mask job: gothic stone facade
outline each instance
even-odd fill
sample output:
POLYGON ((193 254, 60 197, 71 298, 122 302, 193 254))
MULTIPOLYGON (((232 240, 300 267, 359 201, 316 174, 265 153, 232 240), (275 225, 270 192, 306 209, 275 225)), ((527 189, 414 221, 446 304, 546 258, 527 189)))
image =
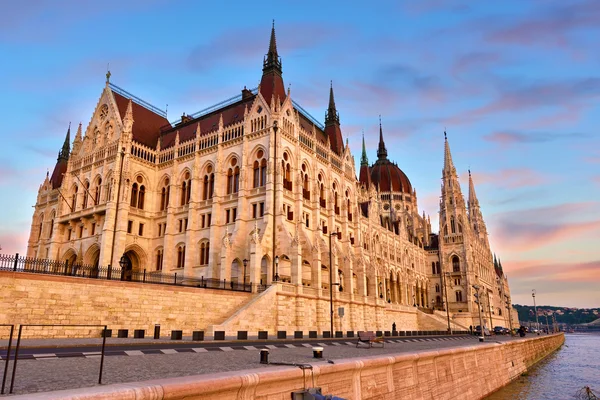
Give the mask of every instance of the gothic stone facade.
MULTIPOLYGON (((69 130, 52 175, 46 177, 39 190, 30 233, 27 256, 97 265, 118 265, 123 255, 132 270, 160 271, 192 277, 270 284, 276 275, 281 281, 313 290, 325 297, 332 282, 355 302, 442 308, 449 304, 451 313, 467 326, 479 324, 472 289, 474 283, 484 286, 489 319, 501 318, 502 299, 510 295, 506 279, 494 264, 479 206, 471 183, 468 211, 465 206, 446 140, 439 237, 431 231, 430 218, 418 213, 417 196, 405 174, 387 156, 381 125, 377 162, 369 166, 364 145, 359 179, 348 143, 344 144, 332 87, 324 126, 307 114, 284 88, 282 70, 273 28, 260 86, 207 110, 169 124, 166 114, 109 82, 109 77, 85 132, 80 124, 71 146, 69 130)), ((485 325, 508 325, 494 320, 485 325)))

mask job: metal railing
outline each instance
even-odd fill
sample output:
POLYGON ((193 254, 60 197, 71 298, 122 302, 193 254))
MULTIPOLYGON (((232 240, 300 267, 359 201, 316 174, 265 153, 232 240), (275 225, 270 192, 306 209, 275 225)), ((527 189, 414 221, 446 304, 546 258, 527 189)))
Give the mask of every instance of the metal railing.
POLYGON ((20 257, 18 253, 14 255, 0 255, 0 271, 6 271, 77 277, 81 278, 156 284, 172 285, 188 287, 205 288, 248 292, 252 291, 252 282, 246 283, 222 279, 204 278, 191 278, 178 273, 170 274, 161 271, 129 270, 111 266, 101 267, 77 263, 61 262, 60 261, 25 257, 20 257))

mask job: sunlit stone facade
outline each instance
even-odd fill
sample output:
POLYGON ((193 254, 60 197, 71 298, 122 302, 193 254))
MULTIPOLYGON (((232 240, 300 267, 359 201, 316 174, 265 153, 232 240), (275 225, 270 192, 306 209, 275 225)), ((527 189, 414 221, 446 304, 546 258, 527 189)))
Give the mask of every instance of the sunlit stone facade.
POLYGON ((123 254, 128 262, 127 269, 153 271, 239 282, 245 282, 269 284, 276 278, 318 296, 328 293, 330 282, 340 287, 335 296, 361 304, 445 309, 446 294, 454 322, 466 327, 479 324, 471 286, 477 283, 486 288, 487 306, 494 320, 492 325, 507 325, 498 314, 502 295, 510 295, 505 277, 494 263, 472 182, 468 210, 464 203, 447 143, 440 217, 440 236, 432 233, 429 216, 419 215, 416 192, 403 172, 387 158, 383 130, 380 124, 378 160, 370 167, 364 145, 359 174, 348 144, 343 141, 332 87, 324 126, 294 102, 289 88, 286 92, 273 29, 260 86, 210 108, 170 124, 163 112, 107 81, 88 126, 80 125, 71 144, 70 129, 54 170, 41 184, 32 221, 27 256, 103 266, 117 266, 123 254))

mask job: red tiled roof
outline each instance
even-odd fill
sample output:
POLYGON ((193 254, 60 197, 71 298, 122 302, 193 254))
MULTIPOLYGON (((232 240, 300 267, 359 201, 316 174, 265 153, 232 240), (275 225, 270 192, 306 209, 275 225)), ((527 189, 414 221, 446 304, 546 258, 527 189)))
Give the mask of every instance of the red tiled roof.
POLYGON ((371 180, 377 187, 378 185, 380 191, 387 192, 402 192, 410 194, 412 193, 412 187, 408 178, 400 168, 387 160, 383 161, 378 160, 371 168, 371 180))
POLYGON ((274 95, 276 100, 278 96, 281 104, 286 98, 286 94, 282 77, 274 71, 268 72, 270 73, 263 74, 260 85, 260 91, 262 95, 268 104, 271 105, 271 101, 274 95))
POLYGON ((56 189, 60 187, 62 183, 63 178, 63 174, 66 173, 68 161, 65 159, 59 159, 56 164, 51 177, 50 181, 52 185, 52 189, 56 189))
MULTIPOLYGON (((170 126, 169 122, 166 118, 151 111, 135 102, 132 102, 132 110, 134 122, 133 125, 133 139, 137 142, 145 145, 151 148, 155 148, 161 129, 166 126, 170 126)), ((114 91, 112 91, 115 100, 122 120, 125 116, 129 99, 114 91)))
POLYGON ((174 127, 162 135, 161 140, 161 149, 172 147, 174 145, 177 132, 179 132, 179 139, 180 143, 193 139, 196 135, 197 124, 200 122, 201 135, 203 136, 218 129, 219 121, 221 114, 223 117, 223 125, 228 126, 244 119, 244 113, 246 105, 249 109, 256 96, 253 95, 223 108, 215 111, 211 113, 189 121, 184 124, 174 127))

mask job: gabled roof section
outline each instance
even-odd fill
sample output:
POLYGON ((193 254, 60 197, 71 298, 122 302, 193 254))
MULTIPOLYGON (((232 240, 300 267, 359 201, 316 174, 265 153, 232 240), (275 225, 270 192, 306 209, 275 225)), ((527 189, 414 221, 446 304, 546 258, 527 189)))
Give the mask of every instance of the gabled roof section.
POLYGON ((115 85, 109 84, 111 90, 118 108, 121 119, 125 118, 126 113, 129 100, 132 100, 132 110, 134 121, 133 128, 133 140, 152 148, 155 148, 161 131, 165 126, 170 127, 170 124, 166 117, 165 112, 134 96, 115 85))
POLYGON ((60 187, 62 183, 64 173, 66 173, 68 164, 68 160, 70 155, 70 123, 69 126, 62 149, 59 153, 55 167, 51 176, 50 181, 52 185, 52 190, 60 187))
POLYGON ((161 149, 169 148, 175 144, 175 138, 179 131, 179 139, 180 143, 190 140, 196 137, 198 123, 200 123, 201 137, 217 130, 219 125, 219 121, 222 115, 224 127, 243 121, 246 107, 250 109, 256 97, 256 90, 249 91, 245 88, 242 94, 233 97, 192 115, 186 117, 184 122, 178 121, 169 125, 166 129, 162 129, 161 136, 161 149))

